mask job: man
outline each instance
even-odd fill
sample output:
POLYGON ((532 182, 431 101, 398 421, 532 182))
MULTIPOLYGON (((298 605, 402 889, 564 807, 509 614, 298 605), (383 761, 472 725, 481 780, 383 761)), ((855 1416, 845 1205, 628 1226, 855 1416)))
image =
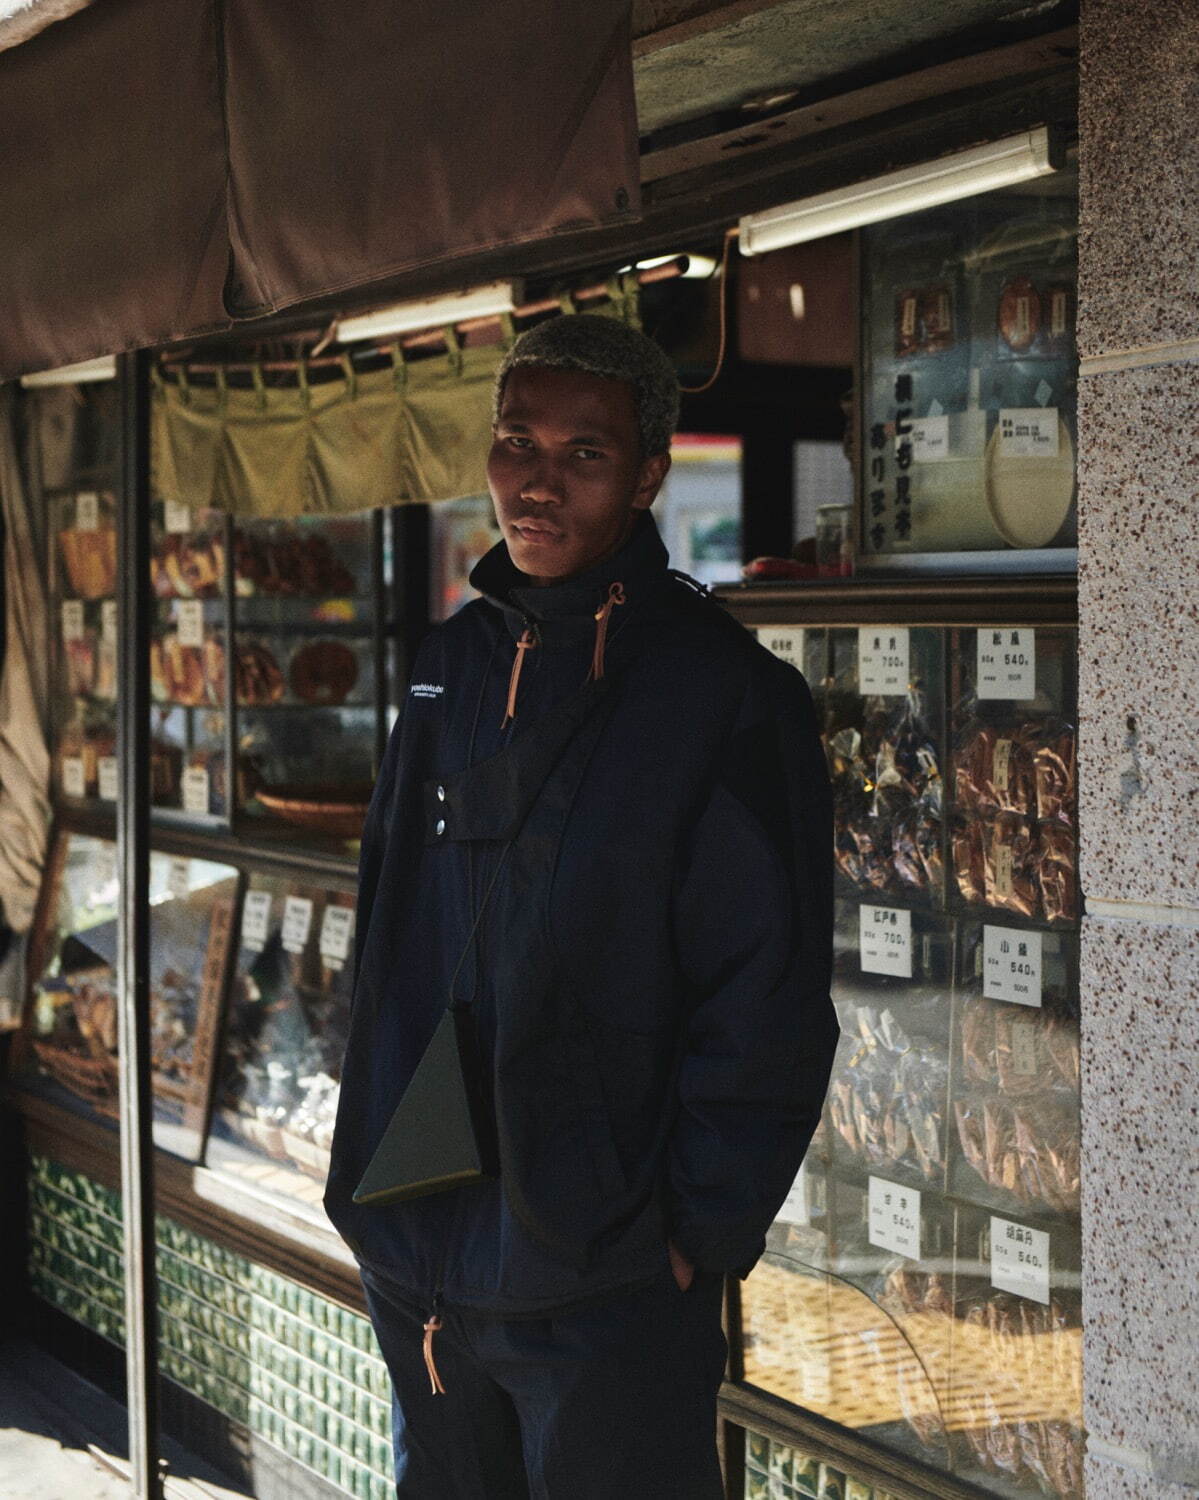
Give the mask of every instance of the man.
POLYGON ((470 578, 482 596, 425 638, 372 800, 362 841, 354 1003, 326 1207, 358 1258, 373 1322, 393 1379, 397 1494, 422 1500, 615 1500, 720 1500, 715 1444, 716 1395, 728 1350, 720 1323, 724 1274, 749 1275, 819 1117, 837 1032, 831 1004, 831 821, 826 773, 806 684, 692 585, 671 572, 649 509, 668 471, 679 389, 671 364, 653 342, 615 319, 564 315, 524 333, 499 369, 488 480, 503 537, 470 578), (499 1176, 384 1207, 353 1204, 352 1195, 450 999, 469 1000, 499 1143, 499 1176))

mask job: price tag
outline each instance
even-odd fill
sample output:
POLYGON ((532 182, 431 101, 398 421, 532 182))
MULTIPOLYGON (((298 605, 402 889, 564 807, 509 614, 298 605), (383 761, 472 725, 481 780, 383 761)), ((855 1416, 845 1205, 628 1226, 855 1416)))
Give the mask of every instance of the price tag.
POLYGON ((1012 1293, 1048 1305, 1049 1301, 1050 1236, 1047 1231, 1036 1230, 992 1215, 990 1223, 991 1283, 995 1289, 1012 1293))
POLYGON ((101 608, 101 635, 103 640, 115 643, 117 638, 117 601, 112 599, 102 601, 101 608))
POLYGON ((118 800, 119 788, 118 763, 115 756, 105 756, 98 759, 98 772, 99 794, 100 798, 114 802, 118 800))
POLYGON ((75 528, 79 531, 96 531, 99 526, 99 495, 95 492, 79 492, 76 497, 75 516, 75 528))
POLYGON ((165 530, 169 533, 186 533, 192 529, 191 512, 190 507, 171 501, 165 501, 164 506, 164 522, 165 530))
POLYGON ((183 899, 189 894, 190 884, 190 861, 186 858, 171 858, 168 875, 168 888, 172 896, 177 899, 183 899))
POLYGON ((240 939, 242 948, 260 953, 265 947, 268 937, 272 903, 271 893, 267 891, 248 891, 244 897, 241 920, 240 939))
POLYGON ((875 627, 859 628, 858 677, 859 690, 864 695, 902 696, 907 694, 910 677, 910 632, 908 627, 875 627))
POLYGON ((313 900, 289 895, 285 902, 282 929, 282 943, 285 950, 293 955, 302 953, 309 937, 313 908, 313 900))
POLYGON ((348 958, 354 925, 354 912, 352 908, 330 904, 325 907, 319 938, 319 953, 330 968, 340 969, 348 958))
POLYGON ((977 632, 977 695, 979 699, 993 699, 1021 701, 1033 698, 1036 693, 1036 633, 1033 628, 980 628, 977 632))
POLYGON ((913 422, 910 437, 913 462, 931 462, 944 460, 949 457, 949 415, 930 415, 913 422))
POLYGON ((987 998, 1034 1007, 1042 1005, 1042 933, 985 925, 983 948, 983 993, 987 998))
POLYGON ((84 762, 81 757, 64 757, 61 763, 61 772, 62 788, 65 795, 75 798, 82 798, 86 796, 86 784, 84 762))
POLYGON ((784 1202, 776 1214, 776 1222, 806 1225, 810 1222, 805 1168, 801 1167, 784 1202))
POLYGON ((84 608, 82 600, 67 600, 62 602, 61 611, 62 635, 64 642, 68 642, 82 639, 84 634, 84 608))
POLYGON ((184 770, 182 780, 182 793, 183 811, 193 815, 208 815, 210 808, 210 779, 208 770, 204 767, 192 766, 184 770))
POLYGON ((912 950, 911 913, 907 910, 864 904, 860 906, 860 959, 862 971, 907 978, 912 978, 912 950))
POLYGON ((1057 408, 1046 407, 1000 409, 998 416, 999 454, 1000 458, 1057 458, 1059 451, 1059 421, 1057 408))
POLYGON ((757 637, 760 643, 773 654, 795 666, 802 671, 803 665, 805 638, 805 631, 803 627, 782 626, 768 626, 758 628, 757 637))
POLYGON ((204 625, 203 602, 199 600, 180 600, 176 606, 176 621, 178 640, 181 646, 199 648, 204 645, 204 625))
POLYGON ((921 1192, 905 1187, 871 1175, 868 1180, 868 1239, 870 1244, 913 1259, 920 1259, 921 1232, 920 1228, 921 1192))

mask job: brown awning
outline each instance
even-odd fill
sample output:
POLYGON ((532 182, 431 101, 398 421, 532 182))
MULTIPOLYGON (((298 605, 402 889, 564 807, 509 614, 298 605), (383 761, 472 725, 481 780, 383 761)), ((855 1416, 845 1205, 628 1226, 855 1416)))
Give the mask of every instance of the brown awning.
POLYGON ((636 122, 628 32, 630 0, 595 0, 573 7, 547 0, 479 0, 467 6, 439 0, 356 0, 351 8, 305 0, 96 0, 92 5, 0 55, 0 378, 185 337, 311 299, 410 273, 496 248, 629 219, 639 211, 636 122))

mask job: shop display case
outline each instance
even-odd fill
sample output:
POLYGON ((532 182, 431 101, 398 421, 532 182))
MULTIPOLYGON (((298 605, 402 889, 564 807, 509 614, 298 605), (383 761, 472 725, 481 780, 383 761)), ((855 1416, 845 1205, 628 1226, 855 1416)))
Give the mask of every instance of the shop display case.
MULTIPOLYGON (((150 650, 152 806, 158 820, 203 829, 253 830, 256 835, 338 844, 357 836, 385 736, 387 648, 380 517, 363 516, 244 522, 157 502, 153 507, 151 580, 156 603, 150 650)), ((53 717, 58 796, 74 807, 116 801, 116 533, 112 492, 80 489, 55 496, 52 595, 59 622, 53 717)))
MULTIPOLYGON (((35 1091, 90 1119, 116 1121, 118 1089, 116 967, 118 884, 115 846, 109 839, 63 831, 55 841, 31 954, 32 1004, 13 1076, 18 1087, 35 1091)), ((155 853, 150 861, 151 963, 149 978, 150 1034, 155 1143, 189 1160, 199 1159, 206 1127, 214 1052, 227 980, 238 873, 231 865, 204 859, 155 853)))
POLYGON ((1077 173, 1073 164, 1048 178, 869 227, 862 234, 860 566, 866 570, 917 565, 1063 569, 1076 545, 1077 355, 1075 345, 1077 173))
POLYGON ((757 1268, 729 1291, 735 1338, 725 1410, 752 1425, 752 1412, 829 1442, 829 1423, 912 1484, 933 1472, 976 1493, 1081 1497, 1078 894, 1076 867, 1075 649, 1071 582, 1045 583, 1039 598, 948 584, 897 589, 814 586, 731 590, 723 598, 771 650, 802 667, 812 688, 834 790, 836 907, 833 996, 842 1034, 820 1128, 757 1268))

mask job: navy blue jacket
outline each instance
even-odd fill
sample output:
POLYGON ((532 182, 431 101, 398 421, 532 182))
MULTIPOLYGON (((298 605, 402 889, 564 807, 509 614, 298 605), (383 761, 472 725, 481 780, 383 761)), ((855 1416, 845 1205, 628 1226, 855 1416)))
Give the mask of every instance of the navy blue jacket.
POLYGON ((819 1116, 838 1031, 831 1002, 832 843, 829 789, 809 692, 800 674, 768 653, 718 605, 673 574, 648 512, 616 556, 564 584, 533 588, 499 545, 478 564, 470 581, 483 594, 424 639, 374 793, 362 839, 353 1006, 325 1208, 359 1259, 421 1299, 527 1316, 662 1274, 668 1234, 699 1268, 747 1275, 764 1249, 766 1231, 790 1187, 819 1116), (454 995, 472 994, 500 1144, 500 1178, 386 1206, 354 1205, 351 1196, 446 1005, 463 950, 454 995), (590 685, 599 609, 617 582, 626 601, 611 608, 601 681, 590 685), (543 745, 582 704, 581 729, 548 767, 543 745), (505 724, 517 640, 532 632, 517 686, 515 719, 505 724), (467 938, 490 885, 474 945, 467 938))

